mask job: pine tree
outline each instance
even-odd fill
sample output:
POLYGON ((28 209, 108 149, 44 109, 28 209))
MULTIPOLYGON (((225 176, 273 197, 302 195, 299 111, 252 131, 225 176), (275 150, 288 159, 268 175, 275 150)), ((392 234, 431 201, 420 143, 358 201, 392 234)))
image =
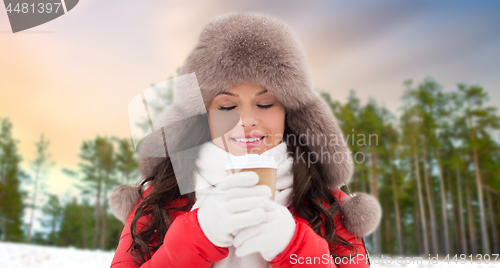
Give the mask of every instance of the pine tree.
MULTIPOLYGON (((80 159, 83 160, 79 163, 80 169, 80 173, 68 170, 64 170, 65 173, 73 177, 79 178, 79 185, 76 186, 81 189, 83 195, 93 195, 95 202, 94 208, 93 233, 93 249, 97 248, 99 243, 102 250, 107 244, 107 234, 108 210, 107 195, 110 189, 117 184, 117 176, 116 172, 117 162, 114 145, 112 139, 97 136, 93 141, 84 141, 81 147, 80 159)), ((133 174, 133 168, 128 171, 133 174)), ((85 233, 91 230, 84 229, 85 233)))
POLYGON ((0 118, 0 241, 21 241, 23 238, 22 221, 24 206, 22 199, 24 194, 20 189, 20 182, 24 175, 20 169, 19 164, 22 158, 18 155, 17 148, 17 142, 12 136, 12 125, 7 118, 0 118))
POLYGON ((48 168, 54 164, 50 160, 51 155, 46 152, 51 141, 45 140, 44 135, 42 134, 39 141, 35 143, 36 149, 36 156, 35 160, 31 163, 34 174, 34 178, 32 182, 34 188, 31 205, 31 211, 29 224, 27 238, 27 243, 30 243, 32 229, 34 218, 34 213, 36 209, 37 197, 41 188, 42 190, 44 185, 42 180, 44 177, 44 175, 48 168))
POLYGON ((102 196, 103 204, 102 209, 103 211, 102 216, 103 214, 101 225, 101 243, 100 248, 104 249, 106 245, 107 234, 106 229, 107 229, 108 213, 108 203, 107 194, 110 190, 112 186, 116 184, 116 178, 113 178, 115 172, 116 166, 116 160, 114 156, 114 148, 113 144, 111 140, 107 138, 102 138, 98 137, 95 141, 100 172, 102 177, 102 196))
POLYGON ((481 234, 483 250, 482 253, 486 254, 490 253, 489 242, 486 217, 483 194, 483 185, 482 172, 480 162, 480 151, 493 146, 489 131, 500 128, 500 119, 496 114, 496 108, 491 106, 484 106, 488 99, 488 95, 481 86, 467 86, 463 84, 458 84, 459 91, 456 100, 464 104, 462 120, 466 121, 467 131, 469 135, 468 143, 470 147, 474 168, 477 196, 479 204, 481 222, 481 234))
POLYGON ((85 215, 91 213, 92 209, 86 202, 79 204, 77 198, 73 197, 72 199, 63 205, 62 212, 62 216, 61 223, 58 235, 60 239, 62 245, 67 246, 71 246, 81 248, 87 248, 88 242, 91 241, 91 234, 86 232, 86 228, 89 226, 92 226, 92 218, 85 215))
POLYGON ((118 145, 118 150, 115 155, 117 168, 120 171, 122 179, 121 178, 121 183, 125 184, 129 184, 134 176, 136 175, 138 167, 138 162, 134 148, 132 143, 130 139, 126 139, 114 138, 118 145))
POLYGON ((437 226, 437 218, 435 215, 434 189, 435 181, 431 171, 437 169, 438 173, 439 196, 441 200, 440 204, 442 220, 442 231, 445 248, 444 253, 450 253, 450 243, 448 223, 446 192, 444 184, 443 166, 444 164, 441 155, 440 149, 443 145, 437 135, 447 126, 447 119, 449 114, 448 105, 448 96, 443 93, 440 85, 431 78, 427 78, 419 84, 417 88, 411 89, 406 93, 408 97, 413 98, 419 119, 422 123, 420 139, 422 146, 421 150, 424 176, 424 182, 426 183, 428 204, 431 220, 432 244, 434 249, 434 253, 438 253, 439 248, 437 226))
MULTIPOLYGON (((418 150, 419 147, 418 142, 418 136, 420 135, 422 123, 418 115, 418 109, 415 107, 414 100, 411 93, 413 82, 412 80, 406 80, 404 83, 406 90, 403 96, 403 113, 400 117, 400 127, 401 125, 403 139, 402 140, 403 144, 407 144, 408 150, 411 155, 413 163, 412 169, 415 175, 417 187, 418 209, 418 217, 421 222, 419 226, 422 230, 421 236, 423 241, 422 247, 423 253, 430 254, 429 247, 427 229, 427 225, 423 194, 422 179, 421 179, 419 163, 418 150)), ((420 240, 420 237, 416 238, 420 240)))
POLYGON ((42 226, 49 229, 50 231, 47 238, 47 242, 52 245, 60 244, 60 238, 58 234, 62 219, 63 209, 62 205, 60 203, 58 196, 52 194, 48 194, 48 200, 42 208, 42 212, 44 217, 40 220, 42 226))
MULTIPOLYGON (((363 143, 369 155, 370 189, 370 193, 377 199, 379 199, 379 182, 381 161, 380 156, 384 151, 384 147, 379 144, 381 141, 385 143, 386 139, 379 139, 383 136, 384 124, 384 116, 385 110, 380 108, 374 99, 370 98, 367 104, 361 108, 359 115, 360 126, 365 140, 363 143)), ((373 234, 374 253, 379 254, 382 252, 381 229, 377 228, 373 234)))

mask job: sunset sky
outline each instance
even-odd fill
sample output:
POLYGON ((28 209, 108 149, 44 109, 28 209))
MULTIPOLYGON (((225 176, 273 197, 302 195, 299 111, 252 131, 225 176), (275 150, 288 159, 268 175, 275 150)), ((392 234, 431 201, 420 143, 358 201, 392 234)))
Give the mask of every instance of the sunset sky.
POLYGON ((48 175, 47 192, 63 195, 78 193, 72 186, 74 181, 61 173, 62 168, 77 169, 78 157, 82 141, 94 139, 96 135, 126 137, 130 135, 127 107, 132 98, 152 85, 163 82, 176 71, 195 44, 202 27, 213 17, 232 11, 252 11, 274 16, 286 22, 296 31, 311 66, 314 84, 317 89, 330 92, 333 98, 344 102, 351 88, 356 91, 364 103, 370 96, 397 114, 405 80, 410 78, 418 83, 428 76, 435 78, 447 92, 455 89, 458 82, 482 85, 491 96, 490 105, 500 106, 500 1, 458 1, 454 0, 426 1, 367 1, 190 1, 110 1, 82 0, 73 10, 54 20, 34 28, 13 34, 3 4, 0 10, 0 118, 10 117, 23 161, 21 165, 28 170, 28 161, 35 157, 35 144, 42 132, 51 142, 49 149, 55 164, 48 175))

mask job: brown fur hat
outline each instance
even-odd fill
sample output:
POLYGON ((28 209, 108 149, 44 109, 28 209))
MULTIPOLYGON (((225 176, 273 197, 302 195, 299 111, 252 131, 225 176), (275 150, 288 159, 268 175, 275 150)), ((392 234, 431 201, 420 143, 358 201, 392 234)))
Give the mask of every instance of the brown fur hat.
POLYGON ((382 214, 382 210, 380 205, 376 198, 371 195, 362 193, 358 193, 351 196, 346 196, 340 199, 341 206, 340 207, 342 215, 342 223, 351 233, 359 237, 363 237, 375 230, 379 223, 382 214))
MULTIPOLYGON (((348 183, 353 170, 352 160, 340 129, 332 112, 326 103, 313 88, 310 70, 304 54, 294 33, 286 24, 272 17, 251 13, 233 13, 216 17, 205 26, 194 49, 190 52, 181 69, 180 76, 195 73, 204 103, 192 101, 193 97, 190 93, 182 94, 174 94, 177 102, 160 120, 160 126, 167 126, 169 122, 174 122, 183 115, 195 115, 202 105, 205 111, 214 97, 236 85, 243 83, 248 83, 261 86, 277 97, 278 101, 285 107, 287 124, 296 135, 297 140, 304 138, 301 142, 307 146, 310 152, 304 158, 311 159, 320 165, 325 184, 334 189, 348 183)), ((360 195, 346 202, 343 214, 349 218, 345 222, 348 229, 353 231, 359 236, 363 236, 378 225, 381 213, 380 206, 375 198, 360 195)), ((142 177, 153 177, 158 166, 162 161, 163 157, 149 157, 165 155, 165 148, 157 145, 156 141, 161 140, 161 132, 156 132, 157 137, 141 145, 140 162, 140 170, 142 177)), ((123 217, 118 205, 115 210, 123 217)), ((117 189, 115 194, 119 194, 124 189, 117 189)), ((177 130, 173 129, 172 135, 176 135, 177 130)))
POLYGON ((137 204, 141 197, 139 193, 139 185, 119 185, 114 188, 111 192, 109 198, 109 202, 112 213, 120 220, 125 223, 126 220, 130 213, 137 204))

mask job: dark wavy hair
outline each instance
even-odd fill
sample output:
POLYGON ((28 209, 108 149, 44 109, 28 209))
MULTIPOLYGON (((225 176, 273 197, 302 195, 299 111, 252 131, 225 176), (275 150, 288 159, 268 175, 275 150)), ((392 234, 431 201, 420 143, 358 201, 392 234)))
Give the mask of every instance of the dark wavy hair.
MULTIPOLYGON (((142 263, 150 259, 152 255, 163 243, 163 239, 172 222, 170 212, 181 211, 189 211, 195 202, 195 196, 194 192, 181 195, 171 160, 168 156, 157 166, 155 176, 146 178, 141 183, 139 190, 142 200, 135 212, 130 228, 132 242, 128 250, 136 260, 142 263), (166 206, 170 201, 187 197, 188 202, 183 206, 166 206), (138 228, 138 221, 143 217, 149 217, 144 227, 138 228), (147 196, 143 196, 144 186, 152 186, 154 190, 150 192, 147 196)), ((301 154, 309 155, 310 150, 306 145, 303 135, 299 136, 290 129, 286 122, 282 143, 286 141, 288 154, 292 155, 294 159, 293 166, 293 178, 292 209, 301 217, 307 221, 315 232, 326 240, 330 246, 333 243, 346 247, 353 252, 350 256, 357 255, 357 248, 335 233, 334 217, 340 210, 339 203, 329 190, 323 178, 323 173, 315 158, 310 162, 298 159, 301 154), (329 208, 324 207, 323 202, 329 204, 329 208), (324 225, 324 234, 319 228, 324 225)), ((183 140, 198 143, 210 135, 208 126, 202 127, 187 128, 183 140)), ((180 157, 177 163, 183 166, 182 172, 193 175, 196 168, 192 159, 180 157)), ((330 253, 333 257, 349 257, 339 255, 331 246, 330 253)), ((194 176, 190 176, 193 180, 187 183, 194 183, 194 176)))

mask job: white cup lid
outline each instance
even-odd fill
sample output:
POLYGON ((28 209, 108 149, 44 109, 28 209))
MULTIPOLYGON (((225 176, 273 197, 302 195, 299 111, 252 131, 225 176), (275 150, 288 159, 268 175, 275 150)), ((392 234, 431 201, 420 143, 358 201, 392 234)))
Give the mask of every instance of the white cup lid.
POLYGON ((248 154, 241 156, 235 156, 231 155, 228 160, 228 162, 225 166, 225 170, 234 169, 240 169, 261 168, 267 168, 278 169, 278 164, 277 164, 274 156, 270 156, 254 154, 248 154))

